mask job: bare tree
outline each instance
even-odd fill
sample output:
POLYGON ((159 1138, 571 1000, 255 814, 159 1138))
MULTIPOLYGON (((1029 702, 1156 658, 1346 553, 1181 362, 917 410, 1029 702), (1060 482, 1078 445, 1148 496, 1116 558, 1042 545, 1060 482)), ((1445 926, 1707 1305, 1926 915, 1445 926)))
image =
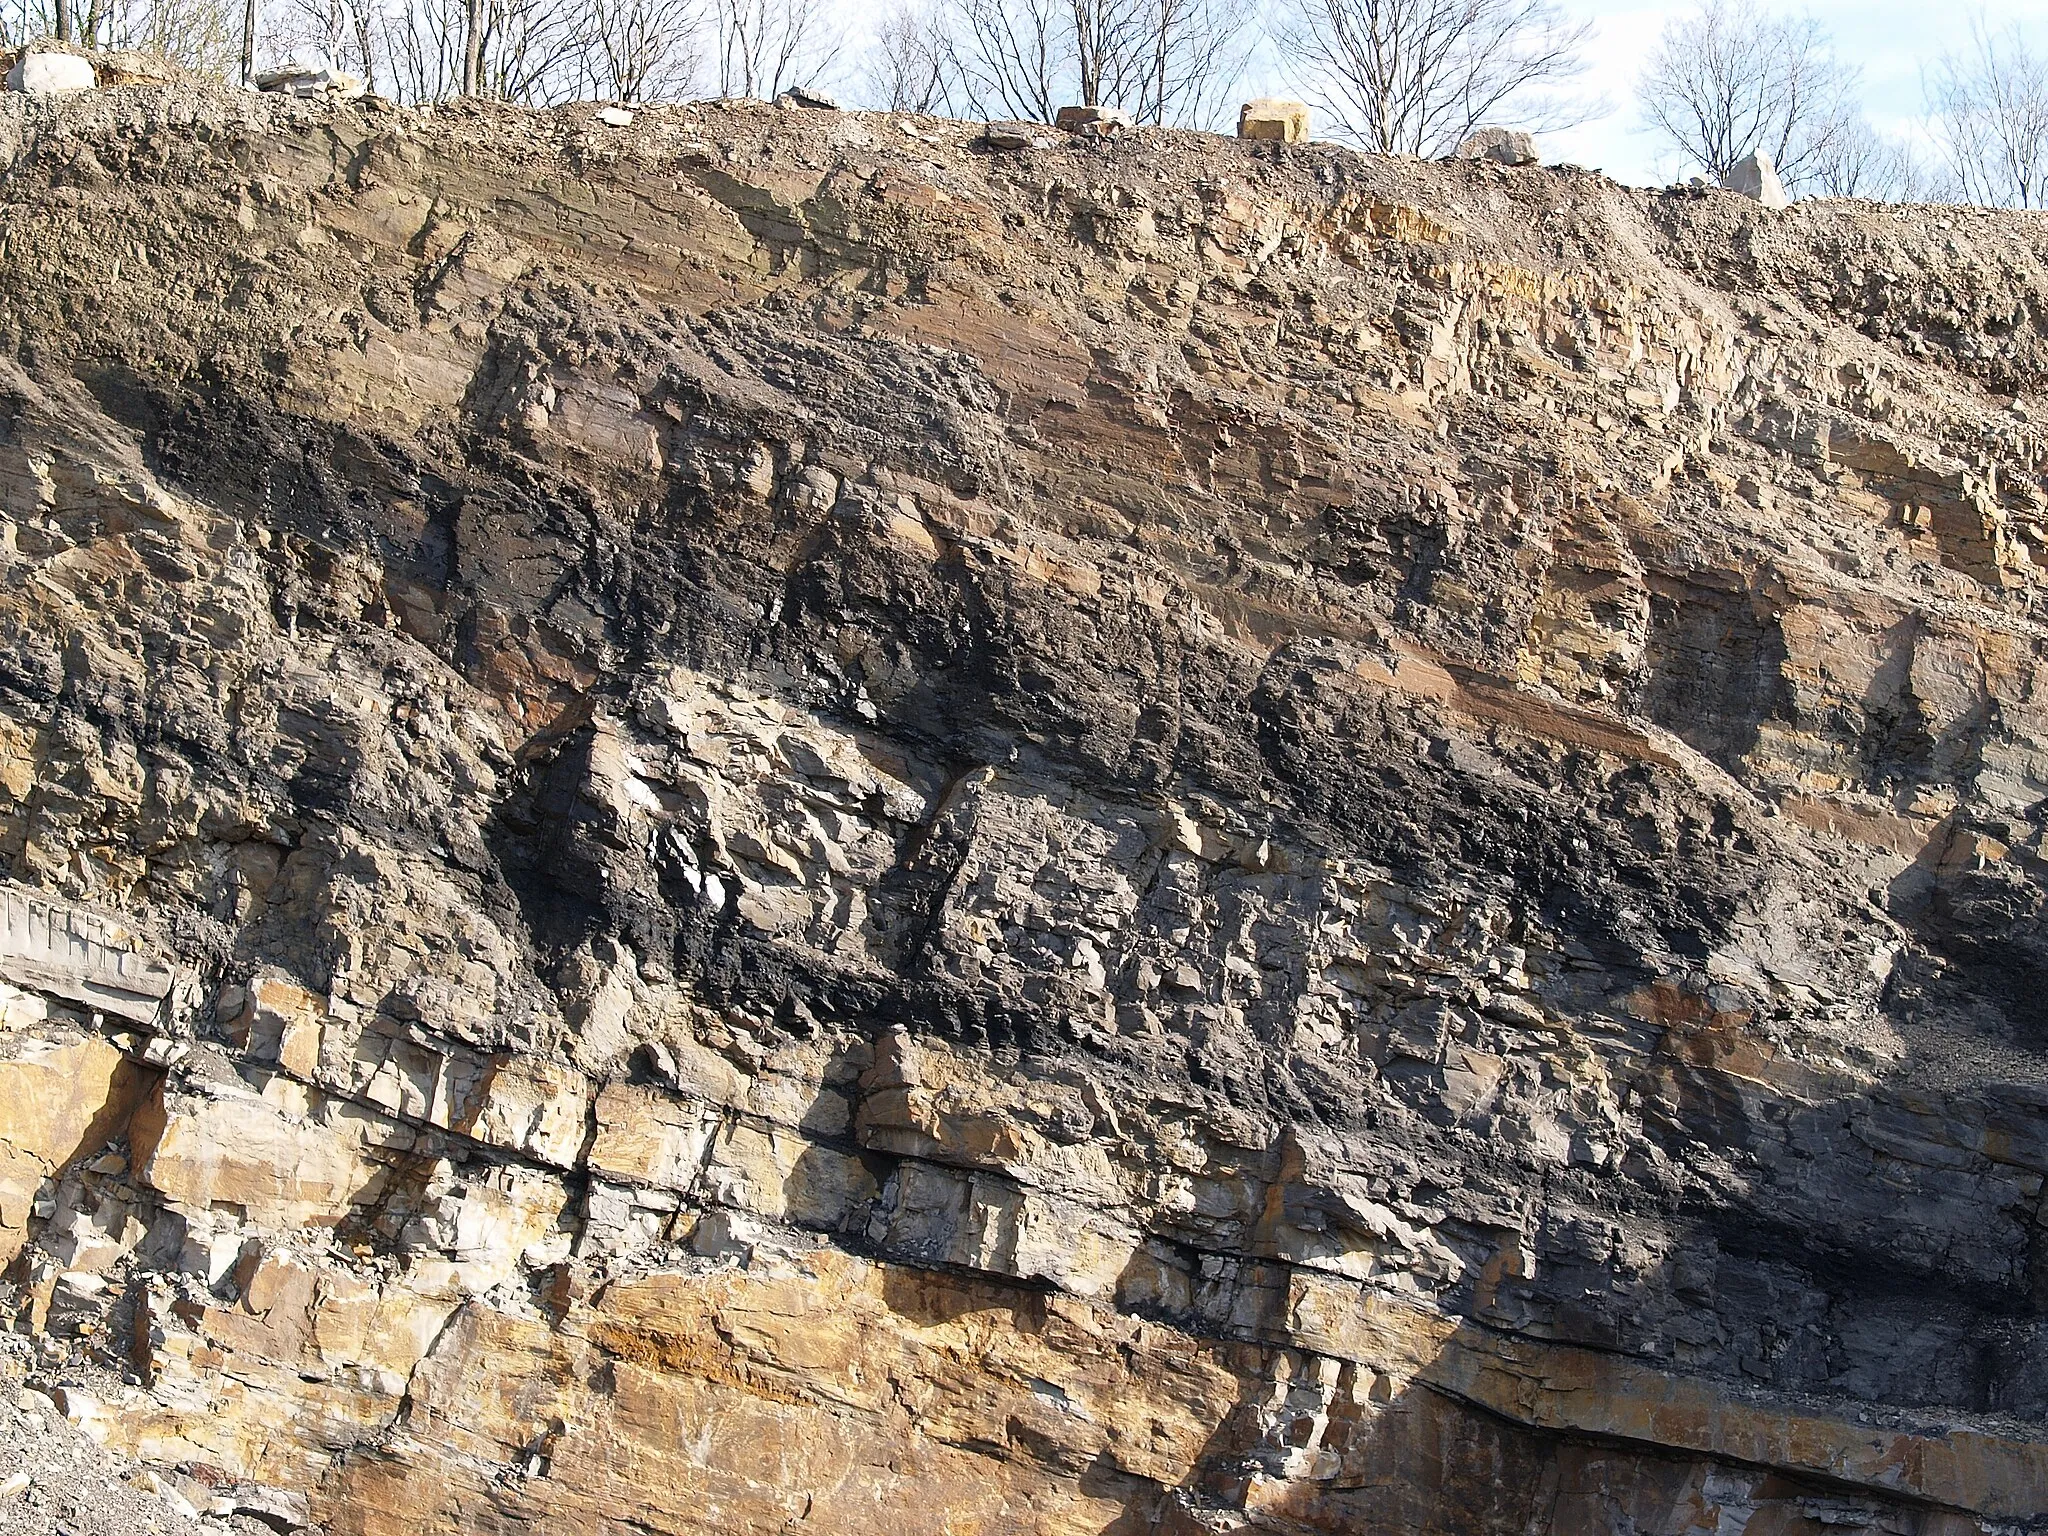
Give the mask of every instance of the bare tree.
POLYGON ((1753 0, 1707 0, 1700 10, 1669 23, 1637 86, 1645 124, 1673 148, 1718 180, 1754 152, 1768 153, 1789 191, 1805 191, 1858 120, 1853 101, 1860 72, 1837 61, 1825 32, 1811 19, 1770 18, 1760 12, 1753 0))
POLYGON ((318 50, 340 68, 361 77, 372 91, 379 88, 382 33, 389 20, 375 0, 282 0, 271 15, 270 44, 288 54, 318 50))
POLYGON ((813 88, 836 63, 844 42, 827 11, 828 0, 711 0, 717 47, 718 90, 721 96, 769 99, 790 88, 813 88))
POLYGON ((401 101, 426 102, 464 95, 536 105, 553 104, 589 95, 604 74, 594 33, 594 8, 580 0, 399 0, 391 9, 372 13, 370 55, 379 58, 391 94, 401 101))
POLYGON ((1929 97, 1938 141, 1955 197, 1960 201, 2017 208, 2048 208, 2048 56, 2034 54, 2016 24, 1999 34, 1989 31, 1981 16, 1973 24, 1969 51, 1943 56, 1929 84, 1929 97))
POLYGON ((1076 67, 1077 48, 1071 24, 1072 10, 1066 0, 959 0, 952 10, 952 56, 964 97, 976 113, 1050 122, 1060 105, 1069 104, 1079 87, 1070 83, 1076 67))
POLYGON ((689 93, 703 63, 696 0, 601 0, 583 13, 583 32, 578 49, 594 95, 633 103, 674 99, 689 93))
POLYGON ((1811 195, 1899 202, 1920 202, 1934 200, 1938 184, 1908 143, 1882 135, 1861 118, 1854 119, 1815 154, 1805 186, 1811 195))
POLYGON ((962 103, 980 112, 1049 121, 1060 105, 1079 104, 1120 108, 1140 122, 1211 127, 1225 101, 1233 103, 1252 44, 1254 8, 1232 0, 950 0, 941 22, 953 90, 962 103))
POLYGON ((1143 31, 1146 53, 1141 89, 1134 110, 1141 121, 1197 127, 1215 127, 1224 111, 1235 111, 1240 85, 1256 36, 1257 8, 1230 0, 1151 0, 1143 31))
POLYGON ((882 17, 854 83, 860 100, 881 110, 952 115, 959 70, 945 16, 935 5, 905 0, 882 17))
POLYGON ((590 33, 586 13, 576 0, 476 0, 484 18, 478 70, 472 93, 493 99, 540 105, 556 104, 576 97, 587 77, 581 63, 590 33))
POLYGON ((237 0, 148 0, 144 3, 122 6, 111 15, 104 39, 111 46, 150 52, 197 73, 226 76, 237 64, 241 49, 244 6, 237 0))
POLYGON ((440 100, 459 93, 462 87, 467 19, 466 0, 411 0, 385 15, 380 32, 389 69, 391 93, 400 101, 419 103, 440 100))
POLYGON ((1581 55, 1591 24, 1573 24, 1548 0, 1297 0, 1276 24, 1276 37, 1296 64, 1302 89, 1326 117, 1333 133, 1376 153, 1445 154, 1483 123, 1537 129, 1562 127, 1585 119, 1586 111, 1555 93, 1584 70, 1581 55))
POLYGON ((0 14, 0 43, 45 36, 86 47, 138 50, 153 53, 196 72, 225 75, 233 65, 239 40, 239 22, 243 0, 21 0, 0 14))
POLYGON ((104 46, 107 41, 105 34, 112 20, 112 8, 105 0, 68 0, 50 0, 50 7, 44 20, 46 25, 32 27, 33 32, 48 32, 59 41, 89 47, 104 46))

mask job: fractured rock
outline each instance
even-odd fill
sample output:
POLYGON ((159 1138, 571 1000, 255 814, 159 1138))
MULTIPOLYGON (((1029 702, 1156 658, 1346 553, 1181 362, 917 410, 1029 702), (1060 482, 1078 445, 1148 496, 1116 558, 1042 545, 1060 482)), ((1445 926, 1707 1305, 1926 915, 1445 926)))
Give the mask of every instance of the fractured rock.
POLYGON ((1055 117, 1055 125, 1059 130, 1082 137, 1106 138, 1127 132, 1132 127, 1132 120, 1128 112, 1118 108, 1099 106, 1060 106, 1055 117))
POLYGON ((1457 146, 1453 158, 1488 161, 1509 166, 1530 166, 1541 162, 1534 136, 1527 132, 1497 127, 1485 127, 1475 131, 1457 146))
POLYGON ((1236 133, 1239 139, 1292 143, 1305 142, 1310 136, 1310 111, 1304 103, 1274 98, 1260 98, 1241 104, 1236 133))
POLYGON ((595 154, 597 105, 356 115, 190 83, 85 112, 7 174, 37 255, 0 286, 0 350, 0 1293, 39 1381, 195 1510, 362 1536, 742 1531, 1299 1532, 2015 1532, 2038 1520, 2048 1460, 2039 1212, 2048 1177, 2041 784, 2048 781, 2048 447, 2048 264, 2024 215, 1817 204, 1725 263, 1742 205, 1606 186, 1148 131, 1104 154, 992 155, 1052 128, 887 121, 724 102, 640 114, 648 155, 595 154))
POLYGON ((97 82, 94 67, 90 60, 75 54, 50 51, 28 51, 21 54, 8 74, 6 82, 8 91, 35 94, 58 94, 93 89, 97 82))
POLYGON ((160 1021, 177 978, 174 970, 143 952, 135 935, 118 921, 11 883, 0 882, 0 978, 148 1026, 160 1021))
POLYGON ((985 124, 983 139, 990 149, 1001 151, 1014 151, 1023 149, 1048 147, 1052 141, 1043 125, 1014 120, 991 120, 985 124))
POLYGON ((1780 209, 1790 206, 1790 200, 1769 154, 1759 149, 1733 165, 1720 181, 1723 188, 1739 193, 1771 209, 1780 209))
POLYGON ((259 91, 278 93, 305 98, 329 98, 337 100, 358 100, 365 96, 368 86, 362 78, 337 68, 328 60, 322 58, 310 60, 291 60, 275 69, 256 74, 252 82, 259 91))

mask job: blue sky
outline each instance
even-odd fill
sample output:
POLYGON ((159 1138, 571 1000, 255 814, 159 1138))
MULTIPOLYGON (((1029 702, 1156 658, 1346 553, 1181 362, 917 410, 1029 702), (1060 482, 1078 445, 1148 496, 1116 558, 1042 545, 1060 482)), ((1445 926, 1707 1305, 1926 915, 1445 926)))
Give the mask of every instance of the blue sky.
MULTIPOLYGON (((1839 58, 1861 67, 1865 112, 1875 126, 1889 133, 1917 136, 1922 118, 1921 73, 1944 53, 1967 44, 1971 16, 1980 11, 1994 29, 2019 21, 2036 51, 2048 47, 2048 0, 1989 0, 1981 6, 1945 0, 1814 0, 1808 4, 1768 8, 1812 16, 1832 35, 1839 58)), ((1603 119, 1573 130, 1543 136, 1544 158, 1600 167, 1620 181, 1638 184, 1662 184, 1682 168, 1639 128, 1631 91, 1643 57, 1654 45, 1668 17, 1690 11, 1691 5, 1629 3, 1625 0, 1560 0, 1562 10, 1595 23, 1586 82, 1609 99, 1615 110, 1603 119)))

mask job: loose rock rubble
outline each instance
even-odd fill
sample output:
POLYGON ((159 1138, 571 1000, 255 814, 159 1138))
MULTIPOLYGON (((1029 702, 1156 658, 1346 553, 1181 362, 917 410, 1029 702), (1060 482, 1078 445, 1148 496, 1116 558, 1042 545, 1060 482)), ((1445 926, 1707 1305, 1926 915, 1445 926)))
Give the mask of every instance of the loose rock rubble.
POLYGON ((53 1381, 25 1339, 7 1338, 0 1353, 0 1530, 25 1536, 143 1536, 144 1532, 172 1536, 259 1536, 310 1528, 304 1497, 276 1491, 217 1486, 177 1470, 140 1467, 100 1445, 108 1427, 97 1400, 78 1377, 107 1375, 103 1368, 67 1373, 69 1386, 53 1381))
POLYGON ((471 103, 424 112, 170 83, 0 104, 0 1255, 25 1369, 90 1434, 210 1518, 358 1533, 1318 1531, 1993 1536, 2039 1529, 2048 1471, 2043 861, 2048 247, 2026 216, 1626 189, 1575 169, 1398 160, 1144 128, 996 143, 999 125, 739 103, 535 114, 471 103))
POLYGON ((291 60, 276 69, 257 74, 252 82, 258 90, 305 98, 330 98, 336 100, 356 100, 366 95, 367 85, 362 78, 337 68, 328 60, 316 59, 311 61, 291 60))

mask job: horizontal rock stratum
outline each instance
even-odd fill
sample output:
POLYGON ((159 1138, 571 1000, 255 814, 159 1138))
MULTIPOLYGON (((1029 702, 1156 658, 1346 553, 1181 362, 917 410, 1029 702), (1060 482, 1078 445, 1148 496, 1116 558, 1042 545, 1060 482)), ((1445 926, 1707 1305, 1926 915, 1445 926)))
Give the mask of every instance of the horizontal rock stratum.
POLYGON ((2040 596, 2048 545, 2048 225, 2039 216, 1627 190, 1595 175, 1146 131, 993 150, 980 123, 752 106, 395 111, 166 86, 0 104, 0 1240, 17 1318, 108 1443, 204 1486, 254 1486, 335 1533, 1267 1533, 2005 1536, 2048 1528, 2047 680, 2040 596))

